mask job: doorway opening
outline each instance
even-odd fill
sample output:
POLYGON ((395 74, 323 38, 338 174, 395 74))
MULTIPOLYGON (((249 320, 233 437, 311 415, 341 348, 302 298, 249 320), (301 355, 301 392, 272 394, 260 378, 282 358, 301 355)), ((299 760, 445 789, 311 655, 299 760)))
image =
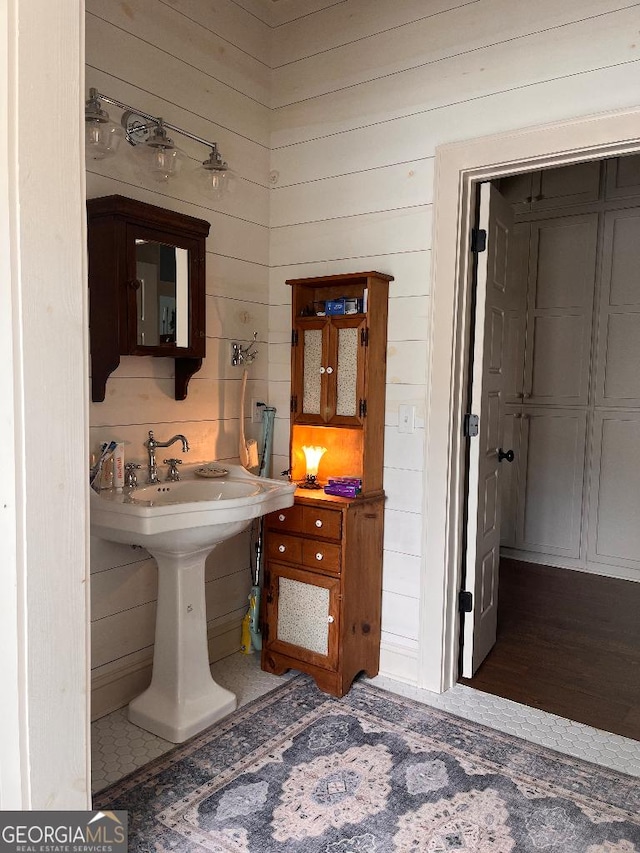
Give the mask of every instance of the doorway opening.
POLYGON ((473 198, 476 184, 516 173, 624 155, 640 153, 640 108, 564 121, 560 123, 463 141, 437 148, 435 163, 432 296, 428 382, 428 404, 426 469, 429 473, 425 486, 424 558, 421 575, 421 599, 417 685, 436 692, 445 692, 457 682, 460 618, 458 596, 460 591, 466 491, 464 416, 467 411, 466 386, 470 315, 470 234, 473 221, 473 198))
POLYGON ((635 616, 640 600, 640 564, 640 543, 635 495, 640 471, 640 291, 636 284, 640 250, 640 156, 632 155, 519 173, 480 186, 479 222, 476 234, 477 297, 469 351, 470 411, 479 416, 479 436, 469 438, 469 483, 465 593, 461 653, 464 684, 629 737, 640 738, 640 717, 635 709, 639 695, 640 635, 635 616))

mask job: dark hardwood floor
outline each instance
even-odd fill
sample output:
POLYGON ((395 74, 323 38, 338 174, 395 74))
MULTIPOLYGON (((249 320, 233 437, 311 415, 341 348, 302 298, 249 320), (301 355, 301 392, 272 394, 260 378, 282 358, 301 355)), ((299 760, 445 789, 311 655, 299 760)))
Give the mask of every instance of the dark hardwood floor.
POLYGON ((461 679, 461 683, 604 730, 640 740, 640 584, 502 558, 500 569, 498 633, 497 643, 473 679, 461 679))

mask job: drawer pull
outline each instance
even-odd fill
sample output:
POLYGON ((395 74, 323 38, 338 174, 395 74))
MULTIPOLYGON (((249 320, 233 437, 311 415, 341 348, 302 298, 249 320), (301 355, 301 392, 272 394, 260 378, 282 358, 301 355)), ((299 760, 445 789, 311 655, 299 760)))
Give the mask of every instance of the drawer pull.
POLYGON ((323 555, 321 552, 317 552, 315 555, 316 560, 318 561, 322 561, 323 557, 323 555))
POLYGON ((323 524, 322 520, 321 519, 317 519, 315 522, 315 526, 318 528, 322 528, 323 524))
POLYGON ((333 623, 335 620, 333 616, 331 615, 329 615, 327 620, 329 624, 333 623))
POLYGON ((282 522, 286 520, 286 516, 285 515, 281 513, 282 514, 279 514, 278 519, 281 523, 282 522))
POLYGON ((280 553, 284 553, 286 549, 286 546, 282 544, 278 546, 278 550, 280 553))

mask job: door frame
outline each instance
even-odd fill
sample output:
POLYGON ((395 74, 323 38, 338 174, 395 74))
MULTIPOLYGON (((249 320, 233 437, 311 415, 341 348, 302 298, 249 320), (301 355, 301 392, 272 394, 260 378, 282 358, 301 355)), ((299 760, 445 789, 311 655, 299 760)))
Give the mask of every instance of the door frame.
POLYGON ((465 492, 465 440, 462 429, 467 403, 467 385, 471 316, 472 257, 469 243, 474 213, 474 189, 477 182, 533 170, 640 152, 640 108, 591 116, 437 147, 435 157, 432 306, 429 335, 431 343, 427 380, 426 475, 423 520, 423 558, 421 572, 419 646, 417 685, 441 693, 457 683, 458 651, 460 642, 458 600, 462 572, 465 492))

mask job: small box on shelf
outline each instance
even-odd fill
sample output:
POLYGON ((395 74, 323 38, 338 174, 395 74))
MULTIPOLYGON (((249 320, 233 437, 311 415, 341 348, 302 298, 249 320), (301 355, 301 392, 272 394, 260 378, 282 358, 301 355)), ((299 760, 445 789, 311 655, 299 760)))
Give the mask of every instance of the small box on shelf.
POLYGON ((345 298, 338 298, 340 299, 327 300, 325 304, 325 310, 327 315, 341 315, 345 314, 345 298))

